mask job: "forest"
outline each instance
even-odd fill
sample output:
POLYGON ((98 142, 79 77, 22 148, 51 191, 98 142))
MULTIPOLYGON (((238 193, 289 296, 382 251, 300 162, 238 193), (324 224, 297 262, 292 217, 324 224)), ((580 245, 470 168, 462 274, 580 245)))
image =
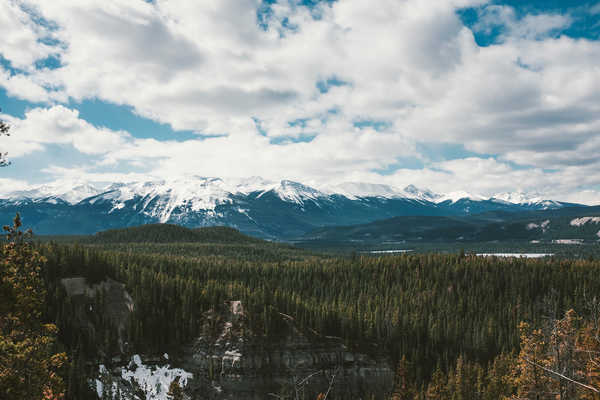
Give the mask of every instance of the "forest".
MULTIPOLYGON (((600 382, 600 304, 597 297, 600 287, 600 262, 593 259, 544 258, 540 259, 479 257, 459 252, 453 254, 413 253, 389 256, 357 254, 335 256, 312 253, 285 245, 244 239, 240 234, 237 241, 217 230, 218 235, 187 243, 163 239, 167 234, 154 227, 138 234, 138 242, 106 240, 104 234, 79 243, 31 242, 27 244, 44 259, 40 272, 45 297, 43 321, 57 325, 56 351, 68 354, 68 366, 62 371, 67 399, 94 398, 86 379, 92 365, 120 353, 177 354, 182 344, 191 342, 204 323, 206 312, 229 300, 241 300, 246 308, 251 329, 270 341, 277 337, 282 322, 276 317, 280 312, 294 317, 298 324, 325 335, 340 337, 346 345, 363 352, 388 357, 397 374, 392 399, 482 399, 525 398, 548 399, 597 399, 600 382), (110 279, 123 283, 135 301, 132 321, 126 333, 128 348, 118 342, 117 328, 103 315, 93 314, 95 330, 83 329, 77 320, 77 305, 68 297, 60 279, 82 275, 90 285, 110 279)), ((107 301, 101 292, 90 300, 90 310, 98 308, 107 301)))

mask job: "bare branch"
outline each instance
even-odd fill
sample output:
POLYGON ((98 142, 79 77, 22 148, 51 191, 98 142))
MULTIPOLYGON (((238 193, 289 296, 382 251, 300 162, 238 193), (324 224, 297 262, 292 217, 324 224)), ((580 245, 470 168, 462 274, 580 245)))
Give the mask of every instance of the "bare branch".
POLYGON ((309 379, 313 376, 318 374, 322 372, 322 370, 319 370, 307 376, 303 379, 295 384, 298 386, 302 385, 309 379))
POLYGON ((594 392, 595 393, 600 393, 600 390, 591 386, 582 383, 572 379, 564 375, 552 370, 538 364, 526 358, 523 359, 530 364, 543 370, 547 372, 555 375, 563 379, 580 386, 584 388, 594 392))
POLYGON ((333 386, 333 385, 336 375, 339 371, 340 367, 338 366, 334 372, 330 380, 329 384, 328 389, 323 400, 326 400, 333 386))

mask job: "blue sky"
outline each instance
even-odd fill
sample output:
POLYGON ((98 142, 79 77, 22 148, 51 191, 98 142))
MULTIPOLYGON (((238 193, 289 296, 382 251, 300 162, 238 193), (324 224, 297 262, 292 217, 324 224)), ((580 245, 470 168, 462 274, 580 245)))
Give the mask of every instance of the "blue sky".
POLYGON ((11 124, 13 136, 2 139, 0 150, 8 152, 13 165, 0 171, 0 193, 54 181, 116 182, 193 175, 231 177, 258 175, 268 179, 293 179, 317 186, 352 181, 428 187, 439 192, 462 190, 488 195, 510 191, 536 192, 548 197, 600 204, 600 80, 600 1, 525 1, 441 0, 437 2, 381 0, 376 8, 358 0, 319 1, 273 0, 155 1, 13 0, 0 4, 0 105, 3 119, 11 124))

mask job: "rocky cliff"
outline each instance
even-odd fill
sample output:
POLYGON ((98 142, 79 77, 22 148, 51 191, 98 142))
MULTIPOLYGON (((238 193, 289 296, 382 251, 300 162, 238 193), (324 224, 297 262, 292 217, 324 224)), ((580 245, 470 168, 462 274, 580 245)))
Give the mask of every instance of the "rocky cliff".
POLYGON ((257 334, 250 329, 249 318, 240 301, 231 301, 204 314, 205 323, 195 342, 183 346, 180 357, 136 355, 128 362, 119 362, 117 358, 111 367, 100 366, 98 377, 90 381, 100 397, 128 400, 133 399, 168 399, 167 393, 170 383, 175 380, 184 388, 186 399, 224 399, 246 400, 271 399, 317 399, 320 393, 329 393, 327 399, 387 399, 392 391, 394 373, 389 360, 384 357, 375 357, 348 349, 339 338, 323 336, 313 331, 300 329, 291 316, 280 314, 282 329, 271 335, 257 334))
POLYGON ((382 357, 373 357, 348 349, 339 338, 321 336, 315 331, 303 331, 295 323, 293 317, 279 313, 283 328, 276 335, 262 336, 253 334, 248 327, 246 314, 240 301, 230 301, 220 310, 212 310, 205 315, 206 322, 203 331, 196 341, 185 352, 184 368, 195 374, 186 391, 195 399, 248 399, 285 398, 316 399, 319 393, 326 393, 331 385, 329 399, 385 398, 392 390, 394 373, 388 360, 382 357))

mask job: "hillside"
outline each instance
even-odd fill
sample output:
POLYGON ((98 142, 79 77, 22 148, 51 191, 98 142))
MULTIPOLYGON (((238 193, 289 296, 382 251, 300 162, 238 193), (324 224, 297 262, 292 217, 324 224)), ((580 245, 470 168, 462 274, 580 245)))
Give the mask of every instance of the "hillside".
MULTIPOLYGON (((158 247, 171 246, 173 251, 160 253, 125 251, 116 244, 66 246, 48 242, 39 249, 46 258, 47 316, 59 326, 59 339, 75 362, 68 399, 98 399, 116 384, 123 400, 134 400, 142 387, 163 392, 175 375, 186 377, 184 393, 192 399, 205 399, 207 392, 215 396, 210 398, 248 400, 268 397, 271 392, 284 399, 298 377, 322 370, 319 376, 307 382, 306 391, 315 400, 333 374, 338 374, 330 399, 364 398, 390 399, 391 371, 401 371, 407 362, 405 386, 423 392, 436 375, 453 373, 464 360, 480 365, 481 387, 496 394, 494 369, 485 369, 501 357, 512 357, 519 348, 518 323, 528 320, 535 328, 545 322, 542 304, 556 304, 558 315, 571 308, 585 311, 586 299, 581 293, 598 293, 599 263, 591 260, 568 261, 557 259, 502 259, 459 255, 413 254, 385 257, 304 257, 252 258, 238 254, 225 258, 218 248, 213 254, 183 253, 173 244, 143 244, 158 247), (87 398, 90 379, 95 383, 93 390, 101 389, 87 398), (154 381, 162 376, 170 378, 159 387, 154 381)), ((502 377, 512 376, 518 365, 509 359, 502 377)), ((500 392, 507 398, 515 392, 507 387, 500 392)), ((486 398, 501 399, 501 394, 486 398)))
POLYGON ((421 242, 494 241, 518 240, 525 241, 544 241, 561 243, 594 242, 600 240, 600 207, 570 207, 554 210, 541 210, 521 212, 502 212, 498 211, 469 216, 442 217, 438 216, 401 216, 360 225, 320 228, 305 235, 304 239, 310 241, 345 242, 358 242, 369 243, 391 241, 421 242))
POLYGON ((243 244, 260 243, 265 241, 242 234, 236 229, 222 226, 206 227, 192 229, 181 226, 170 224, 146 224, 146 225, 117 229, 113 229, 96 233, 89 239, 94 243, 214 243, 243 244))

